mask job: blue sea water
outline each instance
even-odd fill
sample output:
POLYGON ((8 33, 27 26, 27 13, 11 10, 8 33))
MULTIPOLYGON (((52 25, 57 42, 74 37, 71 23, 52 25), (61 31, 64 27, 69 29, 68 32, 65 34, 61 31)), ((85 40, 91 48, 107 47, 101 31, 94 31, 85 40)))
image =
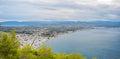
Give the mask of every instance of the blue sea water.
POLYGON ((60 53, 65 52, 69 54, 69 53, 74 52, 81 53, 81 54, 89 59, 91 59, 93 57, 97 57, 97 59, 120 59, 120 28, 101 28, 97 29, 83 30, 81 31, 72 33, 60 36, 51 40, 46 43, 47 46, 51 46, 56 53, 60 53))

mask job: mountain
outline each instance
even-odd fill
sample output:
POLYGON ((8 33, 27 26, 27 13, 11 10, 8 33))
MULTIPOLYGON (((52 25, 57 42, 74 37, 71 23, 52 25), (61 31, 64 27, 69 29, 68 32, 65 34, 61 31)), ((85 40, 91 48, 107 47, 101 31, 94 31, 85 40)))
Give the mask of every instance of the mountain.
POLYGON ((32 21, 34 22, 30 21, 32 22, 28 21, 24 22, 10 21, 6 21, 8 22, 2 22, 2 26, 39 26, 43 25, 41 26, 45 25, 43 26, 48 25, 57 25, 55 26, 59 25, 62 26, 67 25, 71 25, 84 26, 100 26, 113 27, 120 27, 120 22, 106 21, 92 21, 88 22, 76 21, 37 21, 39 22, 32 21))

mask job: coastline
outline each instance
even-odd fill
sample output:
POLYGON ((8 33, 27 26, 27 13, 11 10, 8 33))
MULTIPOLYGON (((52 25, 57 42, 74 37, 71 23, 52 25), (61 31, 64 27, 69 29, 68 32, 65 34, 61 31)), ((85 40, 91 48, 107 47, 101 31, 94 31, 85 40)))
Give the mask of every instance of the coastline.
POLYGON ((17 36, 21 43, 21 47, 22 47, 27 44, 29 44, 34 48, 38 49, 40 46, 44 45, 47 41, 52 40, 58 37, 69 34, 80 31, 85 30, 94 29, 92 28, 87 28, 85 29, 80 29, 73 31, 69 31, 57 33, 53 34, 55 36, 49 37, 42 37, 39 32, 35 33, 31 35, 25 34, 23 34, 19 35, 21 34, 17 34, 17 36), (22 37, 20 36, 22 35, 22 37), (38 33, 39 33, 39 34, 38 35, 38 33))
MULTIPOLYGON (((53 40, 58 37, 70 34, 81 31, 82 30, 75 30, 77 31, 72 31, 65 33, 60 33, 54 37, 52 37, 45 42, 41 45, 40 45, 35 49, 39 49, 41 46, 45 46, 43 45, 50 40, 53 40)), ((86 30, 85 28, 84 30, 86 30)))
POLYGON ((73 32, 73 31, 65 33, 60 33, 53 37, 50 37, 49 39, 45 39, 47 40, 42 44, 40 45, 35 49, 38 49, 42 46, 47 42, 50 40, 52 40, 58 37, 63 36, 69 34, 73 34, 71 33, 77 32, 81 30, 77 30, 75 31, 73 32))
MULTIPOLYGON (((25 32, 18 33, 20 32, 15 33, 18 35, 16 35, 19 40, 21 44, 20 47, 22 47, 28 44, 32 46, 34 48, 38 48, 40 46, 44 45, 47 41, 52 40, 58 37, 69 34, 80 31, 93 29, 102 28, 107 28, 105 27, 85 27, 87 28, 82 28, 74 30, 70 30, 59 32, 61 31, 52 31, 52 32, 48 30, 50 29, 45 30, 45 28, 41 30, 34 29, 34 31, 29 30, 27 33, 27 31, 25 32)), ((25 30, 25 29, 24 28, 24 30, 25 30)))

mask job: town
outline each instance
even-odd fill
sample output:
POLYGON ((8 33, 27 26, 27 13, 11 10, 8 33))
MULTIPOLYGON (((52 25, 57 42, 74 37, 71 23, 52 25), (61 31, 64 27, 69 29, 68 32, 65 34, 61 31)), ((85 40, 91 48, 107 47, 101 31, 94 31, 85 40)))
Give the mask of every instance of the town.
POLYGON ((27 44, 30 44, 33 48, 37 48, 45 43, 49 40, 58 36, 61 35, 68 33, 74 32, 80 30, 88 29, 92 29, 95 27, 86 27, 88 26, 84 27, 80 26, 74 26, 70 25, 68 26, 2 26, 0 30, 0 31, 5 32, 9 32, 13 29, 16 31, 17 35, 16 36, 19 40, 21 44, 20 46, 22 47, 27 44))

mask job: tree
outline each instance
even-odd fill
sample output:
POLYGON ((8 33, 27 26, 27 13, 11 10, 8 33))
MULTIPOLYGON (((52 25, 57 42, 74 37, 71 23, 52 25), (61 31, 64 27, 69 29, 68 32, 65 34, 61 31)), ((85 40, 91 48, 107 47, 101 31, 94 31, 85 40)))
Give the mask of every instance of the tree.
POLYGON ((45 59, 49 58, 53 59, 54 53, 51 48, 52 47, 48 47, 45 46, 41 47, 38 51, 38 56, 41 58, 47 58, 45 59))
POLYGON ((11 59, 16 59, 17 57, 17 51, 20 45, 20 44, 16 37, 15 30, 14 32, 12 29, 11 34, 5 34, 7 33, 1 34, 0 43, 0 58, 11 59))
POLYGON ((16 36, 15 30, 12 30, 9 35, 10 36, 11 44, 12 47, 10 48, 16 48, 16 49, 20 47, 20 43, 16 36))
POLYGON ((36 59, 37 57, 35 53, 36 53, 36 50, 29 45, 25 45, 24 47, 19 49, 18 51, 19 57, 19 59, 36 59))
POLYGON ((95 57, 91 58, 94 59, 98 59, 95 57))
POLYGON ((62 54, 56 54, 55 59, 66 59, 67 57, 68 56, 64 53, 60 53, 62 54))
POLYGON ((71 53, 70 56, 69 54, 67 59, 87 59, 84 57, 80 54, 75 53, 71 53))

